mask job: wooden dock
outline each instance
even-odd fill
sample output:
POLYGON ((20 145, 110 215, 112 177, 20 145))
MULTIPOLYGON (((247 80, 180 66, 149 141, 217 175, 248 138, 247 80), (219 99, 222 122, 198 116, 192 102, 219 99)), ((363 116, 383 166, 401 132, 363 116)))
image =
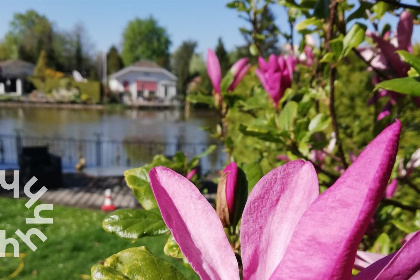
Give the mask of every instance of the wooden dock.
MULTIPOLYGON (((68 206, 72 207, 94 209, 100 209, 105 199, 104 193, 106 189, 112 189, 112 194, 113 204, 118 208, 141 208, 140 205, 122 176, 92 176, 81 173, 66 173, 63 178, 64 186, 58 189, 49 189, 40 199, 41 202, 56 205, 68 206)), ((13 191, 6 191, 0 187, 0 197, 13 197, 13 191)), ((204 196, 212 203, 215 199, 216 194, 212 190, 212 192, 204 196)), ((13 179, 11 172, 6 178, 6 181, 10 183, 13 179)), ((23 192, 23 186, 19 189, 23 192)), ((21 192, 21 198, 25 195, 21 192)))

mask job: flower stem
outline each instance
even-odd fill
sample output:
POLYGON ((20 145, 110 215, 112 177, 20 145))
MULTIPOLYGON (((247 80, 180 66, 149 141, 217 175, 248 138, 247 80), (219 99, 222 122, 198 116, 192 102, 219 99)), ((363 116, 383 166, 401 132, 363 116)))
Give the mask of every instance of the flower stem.
MULTIPOLYGON (((335 85, 334 85, 336 74, 336 66, 333 62, 330 65, 329 77, 330 93, 329 108, 332 121, 333 128, 336 136, 337 142, 338 152, 342 163, 344 168, 347 169, 348 167, 339 133, 337 118, 334 105, 335 99, 335 85)), ((326 41, 327 47, 330 53, 332 50, 330 43, 332 39, 334 30, 334 23, 337 12, 338 4, 338 0, 333 0, 330 4, 330 12, 328 24, 328 29, 326 41)))

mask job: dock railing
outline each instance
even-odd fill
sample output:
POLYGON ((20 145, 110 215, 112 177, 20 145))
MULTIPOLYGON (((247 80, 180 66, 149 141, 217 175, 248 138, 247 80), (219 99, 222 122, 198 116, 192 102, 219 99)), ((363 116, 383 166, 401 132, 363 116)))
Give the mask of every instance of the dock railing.
POLYGON ((94 134, 92 138, 82 139, 78 139, 70 137, 49 136, 45 137, 26 135, 19 131, 14 134, 0 134, 0 166, 12 166, 18 164, 18 152, 22 147, 35 146, 47 146, 50 152, 61 157, 63 168, 69 170, 74 169, 76 164, 83 158, 87 167, 100 168, 126 167, 127 169, 141 166, 152 161, 153 157, 157 154, 162 154, 168 156, 174 155, 177 151, 181 151, 189 157, 192 157, 201 153, 207 149, 209 145, 216 145, 216 150, 209 155, 201 159, 201 167, 203 172, 210 172, 222 169, 226 159, 224 151, 224 147, 221 143, 213 142, 199 142, 201 143, 176 141, 168 142, 133 140, 117 140, 107 139, 98 133, 94 134))

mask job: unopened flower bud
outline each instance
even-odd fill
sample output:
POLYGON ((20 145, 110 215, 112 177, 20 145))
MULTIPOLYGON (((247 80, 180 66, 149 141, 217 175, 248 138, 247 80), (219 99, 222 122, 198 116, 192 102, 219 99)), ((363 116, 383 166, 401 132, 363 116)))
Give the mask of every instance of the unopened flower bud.
POLYGON ((221 220, 222 224, 226 227, 231 225, 233 218, 235 203, 235 197, 237 186, 237 182, 238 168, 235 162, 231 162, 223 171, 223 173, 219 181, 217 192, 216 210, 218 215, 221 220))
POLYGON ((191 181, 191 180, 196 173, 198 171, 196 169, 192 169, 186 176, 187 179, 191 181))

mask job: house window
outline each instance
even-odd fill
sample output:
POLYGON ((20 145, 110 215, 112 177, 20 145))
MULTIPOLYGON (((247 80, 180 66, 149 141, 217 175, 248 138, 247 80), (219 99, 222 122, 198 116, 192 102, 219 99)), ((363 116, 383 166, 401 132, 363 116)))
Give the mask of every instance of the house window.
POLYGON ((164 97, 167 97, 168 95, 168 90, 169 92, 168 86, 165 85, 164 88, 164 97))

